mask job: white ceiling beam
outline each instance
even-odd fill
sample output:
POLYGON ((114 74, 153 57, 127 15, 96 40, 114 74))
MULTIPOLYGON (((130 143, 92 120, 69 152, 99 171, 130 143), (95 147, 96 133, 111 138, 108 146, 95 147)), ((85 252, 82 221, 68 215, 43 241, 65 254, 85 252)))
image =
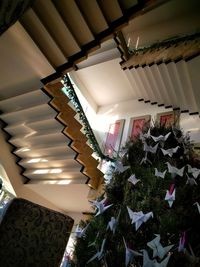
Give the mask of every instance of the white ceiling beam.
POLYGON ((180 78, 177 71, 176 64, 177 63, 171 62, 166 65, 171 81, 172 88, 171 88, 173 93, 174 92, 176 96, 176 102, 177 106, 181 108, 183 110, 188 110, 189 108, 187 104, 187 101, 185 97, 183 92, 181 83, 180 78))
POLYGON ((150 66, 152 67, 146 66, 145 70, 147 75, 146 76, 152 89, 152 90, 157 97, 157 101, 155 101, 159 104, 163 104, 163 100, 159 89, 155 78, 154 75, 154 70, 155 66, 150 66))
POLYGON ((141 81, 143 82, 144 86, 146 89, 147 93, 149 97, 150 98, 146 100, 151 100, 149 101, 154 102, 156 101, 156 97, 153 90, 152 89, 148 80, 147 77, 145 69, 147 67, 141 68, 143 67, 140 67, 137 69, 141 77, 141 81))
POLYGON ((190 112, 191 113, 196 112, 199 110, 198 108, 194 94, 194 92, 191 81, 188 71, 187 63, 183 60, 182 60, 177 63, 176 62, 176 67, 178 75, 179 75, 182 88, 183 93, 185 98, 187 102, 188 108, 190 112))
POLYGON ((177 106, 179 102, 178 103, 178 98, 174 89, 170 75, 168 71, 168 64, 163 63, 159 65, 159 71, 162 77, 163 82, 166 88, 166 90, 168 94, 171 104, 174 108, 175 108, 179 107, 177 106))

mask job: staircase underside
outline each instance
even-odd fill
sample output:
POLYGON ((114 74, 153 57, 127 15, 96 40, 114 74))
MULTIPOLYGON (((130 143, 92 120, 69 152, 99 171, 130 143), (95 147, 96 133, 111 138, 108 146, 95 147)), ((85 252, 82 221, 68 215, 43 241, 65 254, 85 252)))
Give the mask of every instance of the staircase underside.
POLYGON ((175 109, 180 109, 181 112, 188 112, 193 115, 200 113, 200 102, 198 70, 200 66, 200 39, 199 34, 195 35, 184 39, 171 41, 167 42, 159 47, 159 44, 155 44, 148 48, 140 49, 133 54, 126 62, 122 63, 122 67, 133 89, 136 93, 137 98, 141 101, 153 104, 158 104, 158 106, 163 106, 175 109))
POLYGON ((162 44, 159 45, 159 43, 153 45, 146 48, 136 50, 130 57, 127 61, 121 64, 121 65, 123 69, 130 68, 136 68, 140 66, 144 67, 150 65, 156 64, 158 65, 162 63, 177 62, 181 60, 183 60, 187 61, 199 55, 200 53, 200 34, 194 34, 194 35, 173 40, 174 41, 167 41, 162 44))
POLYGON ((61 0, 57 1, 53 0, 36 0, 33 5, 20 19, 20 23, 56 71, 54 74, 48 77, 48 81, 61 76, 63 72, 66 72, 76 67, 81 61, 86 59, 88 55, 100 47, 101 43, 110 38, 114 37, 115 32, 130 21, 129 20, 135 16, 141 15, 155 7, 167 1, 165 0, 147 0, 139 1, 135 0, 127 1, 108 0, 110 1, 96 0, 91 1, 89 0, 68 0, 70 1, 61 0))
POLYGON ((97 188, 102 178, 102 174, 97 168, 98 162, 92 156, 93 150, 87 144, 87 139, 81 131, 82 125, 73 117, 77 114, 68 104, 69 100, 62 91, 63 83, 57 83, 54 85, 46 85, 44 91, 50 95, 51 99, 41 90, 37 90, 0 101, 0 108, 3 113, 0 118, 8 125, 3 129, 10 134, 9 142, 17 148, 13 151, 21 160, 17 163, 24 168, 23 175, 29 179, 29 183, 60 183, 64 184, 77 183, 85 183, 89 181, 90 187, 97 188))

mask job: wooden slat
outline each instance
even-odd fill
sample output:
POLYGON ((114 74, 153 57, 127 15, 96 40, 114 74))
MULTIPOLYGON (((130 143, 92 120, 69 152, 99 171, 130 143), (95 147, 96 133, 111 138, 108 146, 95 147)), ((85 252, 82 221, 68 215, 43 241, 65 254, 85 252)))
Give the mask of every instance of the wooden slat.
POLYGON ((93 151, 86 143, 87 140, 85 136, 80 130, 81 126, 79 122, 74 118, 75 111, 66 103, 70 102, 68 98, 61 89, 63 88, 63 84, 60 82, 58 82, 54 84, 47 84, 44 88, 47 92, 53 98, 50 103, 58 112, 57 118, 66 126, 63 133, 70 137, 73 141, 71 147, 78 153, 76 159, 77 161, 81 163, 84 167, 83 173, 87 175, 90 179, 89 183, 92 187, 97 188, 102 181, 103 175, 97 168, 98 163, 92 156, 93 151), (73 110, 70 113, 69 109, 73 110))

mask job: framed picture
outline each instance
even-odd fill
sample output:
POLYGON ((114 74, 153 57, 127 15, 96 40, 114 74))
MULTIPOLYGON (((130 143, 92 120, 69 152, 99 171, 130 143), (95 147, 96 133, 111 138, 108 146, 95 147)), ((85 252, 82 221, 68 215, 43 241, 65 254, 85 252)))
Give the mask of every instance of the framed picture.
POLYGON ((130 121, 128 133, 128 137, 132 139, 134 139, 138 137, 138 136, 142 131, 145 126, 149 126, 147 125, 151 123, 150 122, 151 116, 149 115, 144 115, 146 116, 135 117, 131 118, 130 121))
POLYGON ((160 124, 161 125, 165 125, 165 127, 170 127, 174 125, 177 126, 179 125, 180 112, 179 110, 177 111, 173 111, 162 113, 158 113, 157 116, 157 120, 160 124))
POLYGON ((125 120, 124 119, 122 120, 117 120, 116 122, 112 123, 109 125, 109 129, 107 133, 105 144, 105 146, 104 153, 109 156, 112 157, 114 152, 118 152, 119 151, 121 142, 122 136, 125 120))

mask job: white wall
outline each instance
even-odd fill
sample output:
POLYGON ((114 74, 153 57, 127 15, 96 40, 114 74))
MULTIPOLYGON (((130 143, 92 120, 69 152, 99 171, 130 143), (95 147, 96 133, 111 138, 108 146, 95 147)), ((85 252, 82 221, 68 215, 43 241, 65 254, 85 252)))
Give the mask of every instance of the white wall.
MULTIPOLYGON (((109 126, 109 124, 117 120, 121 119, 125 119, 125 123, 121 145, 125 144, 125 143, 128 138, 128 132, 130 120, 132 117, 136 117, 146 115, 151 115, 151 117, 155 122, 156 118, 156 115, 159 113, 171 111, 171 109, 166 109, 163 107, 159 107, 156 105, 152 105, 148 103, 140 102, 137 100, 131 100, 124 102, 120 103, 103 107, 100 107, 97 113, 96 124, 95 130, 97 131, 100 138, 100 143, 103 147, 106 137, 109 126)), ((199 116, 191 116, 187 113, 183 113, 180 117, 180 127, 184 132, 191 131, 190 136, 191 134, 191 140, 194 140, 196 142, 200 142, 200 120, 199 116)))

